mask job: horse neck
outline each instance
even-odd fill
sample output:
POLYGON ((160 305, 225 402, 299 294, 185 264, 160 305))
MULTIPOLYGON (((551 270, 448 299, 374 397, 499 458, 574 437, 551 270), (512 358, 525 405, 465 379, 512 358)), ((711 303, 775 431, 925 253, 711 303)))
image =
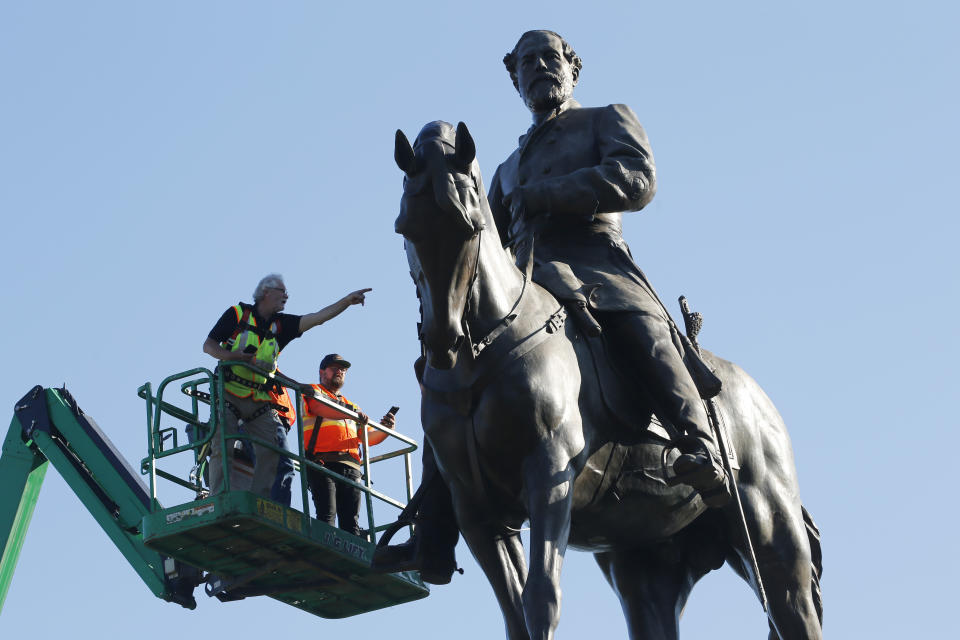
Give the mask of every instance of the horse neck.
POLYGON ((476 282, 469 293, 469 303, 466 318, 472 334, 476 337, 495 326, 508 314, 512 311, 524 287, 524 276, 515 266, 512 255, 502 247, 498 230, 484 198, 485 228, 479 235, 479 251, 476 282))

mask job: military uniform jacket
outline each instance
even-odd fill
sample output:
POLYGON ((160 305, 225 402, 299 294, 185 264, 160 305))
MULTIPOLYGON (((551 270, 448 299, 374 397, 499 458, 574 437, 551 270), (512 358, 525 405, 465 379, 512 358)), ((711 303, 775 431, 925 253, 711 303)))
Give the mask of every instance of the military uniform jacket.
POLYGON ((599 285, 589 300, 594 308, 603 311, 637 311, 665 317, 666 312, 633 259, 622 237, 622 212, 641 210, 655 194, 655 167, 647 136, 630 107, 618 104, 597 108, 583 108, 570 99, 555 116, 534 127, 519 139, 519 147, 499 166, 493 178, 488 198, 504 246, 512 247, 519 262, 524 263, 532 247, 537 264, 553 261, 567 263, 582 283, 599 285), (509 206, 503 201, 508 197, 514 204, 520 197, 523 207, 509 206))

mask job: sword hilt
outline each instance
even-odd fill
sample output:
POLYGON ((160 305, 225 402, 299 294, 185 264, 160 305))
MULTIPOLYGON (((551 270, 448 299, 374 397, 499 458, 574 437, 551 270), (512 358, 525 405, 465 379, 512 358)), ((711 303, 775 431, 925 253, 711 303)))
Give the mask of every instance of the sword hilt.
POLYGON ((679 296, 679 302, 685 326, 686 335, 694 345, 697 345, 697 336, 702 328, 703 318, 699 312, 692 312, 689 307, 687 300, 684 296, 679 296))

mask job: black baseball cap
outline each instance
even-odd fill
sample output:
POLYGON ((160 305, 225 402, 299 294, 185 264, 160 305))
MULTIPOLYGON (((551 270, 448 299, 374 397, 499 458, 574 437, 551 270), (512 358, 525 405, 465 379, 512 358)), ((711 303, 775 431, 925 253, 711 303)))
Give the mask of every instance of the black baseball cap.
POLYGON ((335 353, 326 355, 322 360, 319 367, 320 369, 324 369, 333 364, 338 364, 346 368, 351 368, 351 363, 343 358, 341 355, 335 353))

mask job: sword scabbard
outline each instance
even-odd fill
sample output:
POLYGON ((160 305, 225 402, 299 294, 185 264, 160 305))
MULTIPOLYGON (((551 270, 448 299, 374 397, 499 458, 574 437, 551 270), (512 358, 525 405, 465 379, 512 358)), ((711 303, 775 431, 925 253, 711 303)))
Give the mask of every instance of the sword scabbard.
MULTIPOLYGON (((768 602, 749 528, 744 511, 737 480, 734 474, 724 433, 720 423, 717 405, 714 398, 706 399, 706 405, 709 422, 717 443, 725 474, 729 477, 731 493, 737 508, 738 523, 748 554, 758 596, 764 611, 768 613, 768 602)), ((703 355, 696 337, 702 327, 703 318, 700 313, 691 311, 685 296, 680 296, 679 301, 684 320, 687 336, 699 355, 703 355)))

